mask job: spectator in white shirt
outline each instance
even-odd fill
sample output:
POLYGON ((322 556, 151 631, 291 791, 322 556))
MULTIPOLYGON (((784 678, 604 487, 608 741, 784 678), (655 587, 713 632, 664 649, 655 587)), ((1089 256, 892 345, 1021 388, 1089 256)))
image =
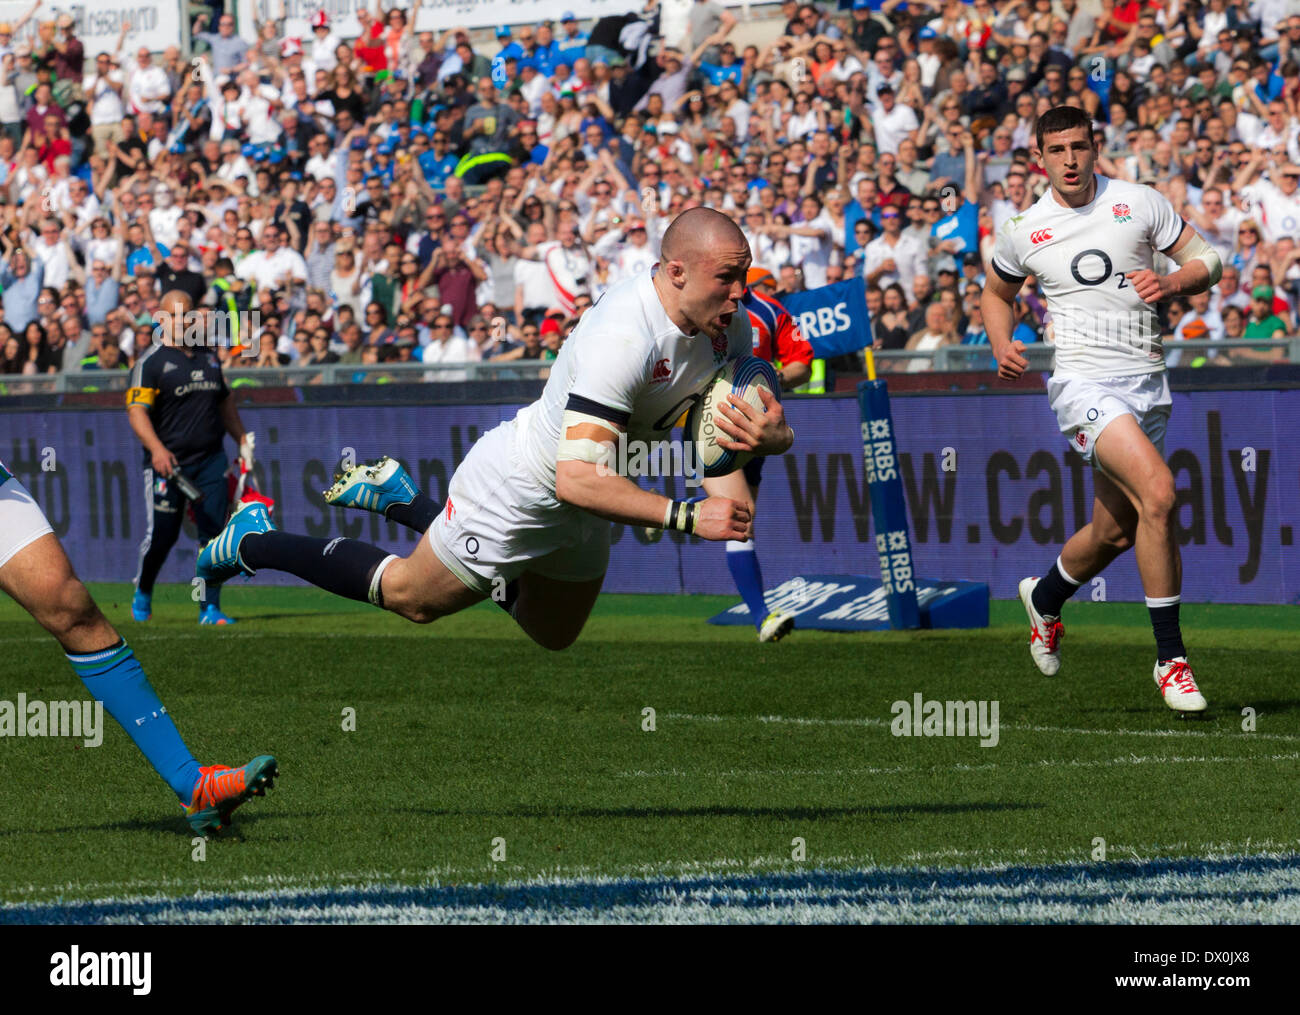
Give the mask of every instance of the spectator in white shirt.
POLYGON ((170 187, 160 182, 154 189, 154 207, 149 213, 150 227, 157 243, 169 249, 179 239, 178 224, 183 214, 183 209, 174 203, 174 195, 170 187))
POLYGON ((904 138, 911 138, 914 142, 920 125, 915 113, 911 107, 897 102, 892 84, 884 80, 877 88, 877 104, 871 108, 871 120, 878 154, 888 152, 897 156, 899 145, 904 138))
POLYGON ((73 177, 68 182, 65 194, 62 201, 58 206, 61 212, 69 212, 73 216, 75 233, 82 238, 88 238, 90 234, 90 223, 99 216, 101 208, 99 199, 91 192, 87 182, 78 177, 73 177))
POLYGON ((330 29, 328 15, 324 10, 319 10, 312 15, 311 21, 313 37, 310 47, 311 60, 319 70, 333 71, 337 65, 336 51, 341 41, 330 29))
MULTIPOLYGON (((426 364, 466 363, 474 361, 476 357, 472 341, 465 337, 456 335, 453 331, 453 321, 449 314, 440 312, 435 319, 431 331, 431 340, 420 353, 421 360, 426 364)), ((446 381, 463 381, 468 378, 465 371, 447 371, 441 370, 425 374, 425 380, 446 381)))
POLYGON ((801 202, 800 211, 803 221, 788 228, 791 262, 800 266, 803 271, 805 288, 810 290, 827 284, 827 270, 834 256, 834 226, 824 212, 820 199, 813 195, 805 195, 801 202))
POLYGON ((68 281, 72 257, 66 239, 58 222, 53 217, 41 220, 39 232, 34 231, 29 234, 27 246, 43 264, 43 285, 61 291, 68 281))
POLYGON ((165 70, 160 66, 153 63, 151 54, 147 47, 141 46, 137 52, 135 61, 127 67, 127 96, 133 113, 147 112, 162 113, 166 108, 166 104, 171 95, 171 90, 165 70))
POLYGON ((909 302, 913 302, 913 283, 916 276, 926 274, 927 251, 916 241, 902 234, 902 219, 900 210, 894 206, 885 206, 881 212, 882 234, 867 244, 864 253, 864 275, 866 282, 884 289, 896 282, 903 288, 909 302))
POLYGON ((90 105, 91 135, 93 139, 96 153, 102 157, 107 156, 107 141, 111 138, 120 142, 123 138, 121 121, 125 113, 122 97, 125 81, 124 75, 116 66, 110 53, 101 53, 96 58, 95 69, 84 76, 83 90, 90 105))
POLYGON ((292 284, 305 284, 307 277, 306 263, 298 252, 282 244, 282 235, 279 227, 268 223, 261 230, 262 250, 254 252, 242 260, 236 269, 236 275, 245 281, 254 280, 259 291, 288 288, 292 284))

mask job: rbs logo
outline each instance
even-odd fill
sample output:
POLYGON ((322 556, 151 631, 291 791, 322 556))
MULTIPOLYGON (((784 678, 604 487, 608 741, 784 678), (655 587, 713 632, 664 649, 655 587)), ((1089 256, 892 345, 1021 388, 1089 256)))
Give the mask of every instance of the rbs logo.
POLYGON ((824 338, 830 334, 851 328, 851 320, 847 312, 847 302, 840 302, 832 307, 825 306, 803 312, 798 315, 799 326, 805 338, 824 338))

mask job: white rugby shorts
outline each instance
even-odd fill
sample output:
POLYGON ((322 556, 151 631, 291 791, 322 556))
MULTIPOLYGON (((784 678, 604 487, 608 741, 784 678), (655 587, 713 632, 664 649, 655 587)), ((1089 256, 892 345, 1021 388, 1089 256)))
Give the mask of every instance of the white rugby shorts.
POLYGON ((0 568, 4 567, 17 553, 40 537, 53 531, 44 513, 21 483, 15 478, 8 478, 0 487, 0 568))
POLYGON ((447 503, 427 533, 434 553, 468 588, 486 595, 528 571, 560 581, 583 582, 601 579, 607 570, 610 544, 610 522, 560 501, 527 470, 517 449, 515 421, 509 420, 480 437, 452 476, 447 503))
POLYGON ((1066 375, 1054 375, 1047 384, 1049 403, 1057 417, 1060 430, 1072 447, 1091 465, 1095 465, 1094 454, 1095 442, 1107 425, 1122 414, 1132 415, 1163 458, 1165 435, 1172 408, 1167 372, 1161 372, 1103 379, 1066 375))

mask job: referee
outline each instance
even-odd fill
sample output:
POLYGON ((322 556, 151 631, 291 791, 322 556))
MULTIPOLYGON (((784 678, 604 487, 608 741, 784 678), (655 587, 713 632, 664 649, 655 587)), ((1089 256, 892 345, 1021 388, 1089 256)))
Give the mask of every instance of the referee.
MULTIPOLYGON (((150 619, 153 584, 181 530, 187 500, 192 507, 201 545, 215 537, 226 523, 229 496, 226 475, 228 461, 222 445, 226 433, 240 446, 246 434, 217 357, 210 349, 175 344, 193 304, 186 292, 171 290, 163 295, 159 310, 171 316, 172 326, 155 329, 155 344, 134 366, 127 396, 128 421, 144 448, 144 473, 148 526, 141 548, 131 612, 136 622, 150 619), (201 495, 196 499, 183 492, 187 488, 201 495)), ((200 599, 200 624, 222 625, 234 622, 220 611, 218 587, 214 586, 200 599)))

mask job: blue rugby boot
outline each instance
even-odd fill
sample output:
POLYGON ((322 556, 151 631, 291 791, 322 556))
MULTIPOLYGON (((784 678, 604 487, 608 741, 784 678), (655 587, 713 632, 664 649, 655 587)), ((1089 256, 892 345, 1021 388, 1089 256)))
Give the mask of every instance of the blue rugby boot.
POLYGON ((327 504, 358 508, 384 515, 391 506, 411 504, 419 492, 407 470, 395 459, 385 456, 375 462, 356 466, 335 477, 335 482, 324 494, 327 504))
POLYGON ((227 626, 237 623, 234 619, 224 614, 216 603, 207 603, 201 608, 199 622, 200 626, 227 626))
POLYGON ((151 619, 152 608, 151 601, 151 593, 145 593, 137 589, 134 593, 131 606, 132 617, 135 622, 145 622, 151 619))
POLYGON ((244 502, 237 509, 219 535, 205 545, 198 555, 196 570, 196 576, 208 582, 221 583, 241 573, 250 576, 256 573, 245 565, 239 557, 239 548, 244 537, 252 533, 265 533, 274 529, 264 505, 258 502, 244 502))

